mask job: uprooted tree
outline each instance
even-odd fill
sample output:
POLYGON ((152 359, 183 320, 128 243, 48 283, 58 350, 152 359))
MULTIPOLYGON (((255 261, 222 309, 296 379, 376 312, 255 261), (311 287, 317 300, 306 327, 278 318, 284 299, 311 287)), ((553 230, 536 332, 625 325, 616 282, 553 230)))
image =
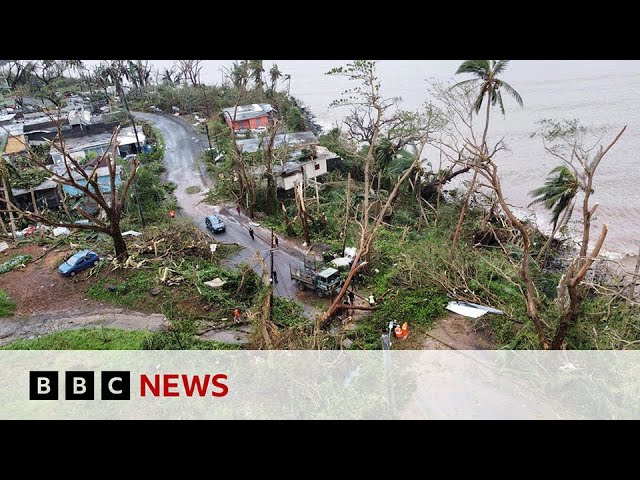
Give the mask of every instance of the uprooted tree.
POLYGON ((118 169, 116 162, 118 155, 117 135, 119 131, 117 127, 104 154, 96 158, 96 167, 90 170, 84 166, 67 151, 61 130, 51 144, 62 155, 63 161, 62 167, 52 165, 32 154, 29 158, 34 166, 45 171, 55 183, 72 188, 80 192, 83 197, 95 203, 99 213, 94 215, 78 204, 69 209, 65 203, 64 208, 71 214, 75 212, 90 222, 87 224, 61 220, 59 212, 49 211, 34 212, 19 207, 6 197, 0 199, 5 206, 4 211, 15 213, 29 221, 38 222, 51 226, 93 231, 103 233, 111 237, 113 241, 116 257, 123 258, 128 256, 127 247, 120 228, 120 224, 126 203, 129 190, 136 176, 139 160, 135 156, 131 161, 129 175, 124 185, 118 185, 118 169), (98 166, 105 164, 108 169, 108 185, 99 183, 98 174, 98 166))
MULTIPOLYGON (((351 80, 359 82, 358 86, 344 92, 342 98, 333 102, 333 106, 352 105, 352 113, 348 120, 348 129, 356 145, 364 145, 361 149, 352 154, 364 162, 364 186, 362 203, 356 206, 355 223, 360 227, 360 236, 358 249, 342 288, 320 321, 325 324, 337 311, 343 308, 342 299, 356 274, 368 264, 373 243, 384 219, 403 184, 415 170, 420 169, 422 155, 437 122, 432 121, 436 111, 428 105, 424 112, 395 111, 391 114, 387 113, 397 103, 397 99, 386 99, 381 96, 380 91, 381 84, 376 74, 375 61, 359 60, 331 70, 328 74, 345 76, 351 80), (371 172, 376 166, 376 153, 383 135, 387 141, 394 140, 397 152, 407 145, 416 145, 416 153, 407 169, 399 175, 385 202, 380 201, 380 188, 375 194, 378 198, 376 202, 371 202, 372 173, 380 180, 380 172, 371 172), (373 204, 382 206, 372 215, 373 204)), ((348 307, 366 309, 371 307, 348 307)))

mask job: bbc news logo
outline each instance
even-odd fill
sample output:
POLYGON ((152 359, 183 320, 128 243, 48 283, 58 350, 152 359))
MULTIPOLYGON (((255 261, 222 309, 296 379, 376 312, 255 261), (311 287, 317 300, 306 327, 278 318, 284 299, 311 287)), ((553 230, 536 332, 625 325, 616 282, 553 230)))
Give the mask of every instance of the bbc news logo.
MULTIPOLYGON (((140 374, 139 379, 139 387, 138 391, 140 397, 176 397, 184 396, 189 397, 197 396, 202 397, 223 397, 227 395, 229 390, 226 384, 227 375, 223 374, 188 375, 184 374, 156 374, 152 375, 140 374)), ((94 371, 64 371, 64 400, 95 400, 96 381, 94 371)), ((131 400, 131 373, 127 371, 101 371, 99 377, 100 400, 131 400)), ((59 380, 59 371, 29 371, 29 400, 58 400, 60 387, 59 380)))

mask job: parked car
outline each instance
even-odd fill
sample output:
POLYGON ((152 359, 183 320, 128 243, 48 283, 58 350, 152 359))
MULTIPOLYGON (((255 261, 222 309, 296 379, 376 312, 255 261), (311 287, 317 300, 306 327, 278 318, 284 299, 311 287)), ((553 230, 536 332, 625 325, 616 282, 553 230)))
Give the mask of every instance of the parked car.
POLYGON ((224 223, 217 215, 210 215, 206 217, 205 222, 207 229, 214 233, 218 233, 223 232, 227 229, 224 223))
POLYGON ((95 252, 88 250, 81 250, 62 263, 59 267, 59 272, 65 276, 75 276, 75 274, 98 264, 101 259, 95 252))

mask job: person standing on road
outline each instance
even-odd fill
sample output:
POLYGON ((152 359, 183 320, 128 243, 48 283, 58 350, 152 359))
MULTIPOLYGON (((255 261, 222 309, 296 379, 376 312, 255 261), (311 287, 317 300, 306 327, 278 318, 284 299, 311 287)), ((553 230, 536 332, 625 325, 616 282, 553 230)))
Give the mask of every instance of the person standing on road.
POLYGON ((237 215, 240 216, 241 211, 240 204, 237 204, 236 207, 237 215))
POLYGON ((278 284, 277 272, 275 269, 273 272, 273 279, 274 283, 278 284))
POLYGON ((252 240, 255 240, 254 233, 254 229, 253 231, 252 227, 249 227, 249 234, 252 240))
POLYGON ((279 241, 278 242, 278 237, 274 235, 274 245, 277 249, 278 245, 279 241))

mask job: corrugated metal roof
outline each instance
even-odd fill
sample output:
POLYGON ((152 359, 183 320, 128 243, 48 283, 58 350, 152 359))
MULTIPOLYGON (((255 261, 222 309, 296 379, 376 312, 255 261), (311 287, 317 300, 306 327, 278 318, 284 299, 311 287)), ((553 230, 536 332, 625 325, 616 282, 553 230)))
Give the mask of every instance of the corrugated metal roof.
MULTIPOLYGON (((88 135, 81 137, 64 139, 65 149, 68 153, 73 153, 94 147, 109 144, 113 135, 113 132, 103 132, 92 135, 88 135)), ((119 146, 122 146, 136 143, 135 135, 132 127, 127 127, 120 130, 118 137, 119 146)), ((138 136, 141 144, 144 144, 146 139, 141 128, 138 131, 138 136)), ((50 151, 53 153, 59 153, 58 149, 52 146, 50 151)))
POLYGON ((228 115, 230 119, 234 119, 234 111, 235 113, 235 120, 237 121, 260 117, 266 115, 274 109, 270 104, 252 104, 250 105, 237 106, 237 112, 235 112, 235 107, 231 107, 223 109, 223 112, 228 115))
MULTIPOLYGON (((318 145, 318 138, 310 131, 305 132, 297 132, 281 134, 275 136, 273 146, 274 148, 278 148, 286 146, 299 148, 310 145, 318 145)), ((236 141, 236 145, 245 153, 256 153, 261 146, 264 151, 266 149, 268 140, 265 136, 261 138, 253 138, 236 141)))

